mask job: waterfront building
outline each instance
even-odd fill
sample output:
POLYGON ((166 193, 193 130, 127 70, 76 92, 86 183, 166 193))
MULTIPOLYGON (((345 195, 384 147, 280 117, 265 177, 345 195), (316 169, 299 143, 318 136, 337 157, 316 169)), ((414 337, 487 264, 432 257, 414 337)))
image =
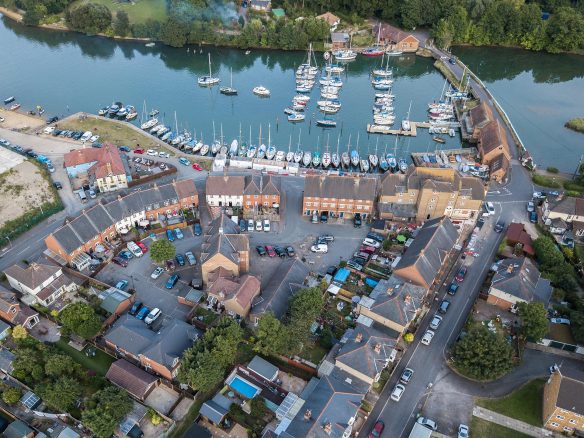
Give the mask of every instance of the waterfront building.
POLYGON ((510 162, 511 156, 508 143, 506 137, 505 132, 498 120, 492 120, 480 129, 478 136, 478 147, 481 163, 489 166, 490 178, 499 182, 504 179, 510 166, 510 162))
POLYGON ((335 32, 337 28, 341 21, 341 19, 337 16, 328 11, 325 13, 317 16, 316 18, 327 22, 330 27, 330 32, 335 32))
POLYGON ((419 40, 413 34, 405 32, 395 27, 385 23, 375 25, 373 29, 373 34, 376 38, 379 34, 379 41, 388 51, 401 52, 417 52, 419 45, 419 40))

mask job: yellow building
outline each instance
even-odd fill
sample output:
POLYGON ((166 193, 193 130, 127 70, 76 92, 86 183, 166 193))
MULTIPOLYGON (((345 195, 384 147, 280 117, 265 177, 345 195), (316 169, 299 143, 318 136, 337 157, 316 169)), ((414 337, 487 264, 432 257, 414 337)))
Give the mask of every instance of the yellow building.
POLYGON ((549 378, 544 387, 543 404, 543 417, 544 427, 555 432, 571 435, 575 433, 584 431, 584 398, 582 395, 584 392, 584 372, 577 370, 566 369, 555 371, 549 378))

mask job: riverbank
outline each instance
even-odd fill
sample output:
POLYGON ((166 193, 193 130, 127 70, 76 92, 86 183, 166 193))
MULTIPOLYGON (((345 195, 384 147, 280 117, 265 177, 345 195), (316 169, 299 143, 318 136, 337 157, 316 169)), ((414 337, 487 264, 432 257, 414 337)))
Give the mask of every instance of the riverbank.
POLYGON ((572 130, 577 132, 584 133, 584 118, 574 118, 565 123, 565 127, 572 130))
POLYGON ((0 124, 2 128, 26 132, 30 130, 35 130, 46 125, 46 123, 44 119, 40 117, 22 113, 17 111, 10 111, 0 107, 0 116, 6 120, 0 124))

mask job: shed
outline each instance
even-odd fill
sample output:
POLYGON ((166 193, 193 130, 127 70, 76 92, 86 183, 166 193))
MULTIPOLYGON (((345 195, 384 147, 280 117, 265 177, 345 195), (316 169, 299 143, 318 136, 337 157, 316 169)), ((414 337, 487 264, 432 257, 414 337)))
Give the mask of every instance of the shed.
POLYGON ((275 366, 262 358, 256 355, 248 365, 247 368, 264 378, 272 382, 276 380, 278 373, 279 369, 275 366))
POLYGON ((217 425, 221 423, 228 412, 230 407, 233 402, 221 394, 216 394, 213 399, 205 402, 201 407, 200 411, 200 415, 208 419, 212 423, 217 425))
POLYGON ((27 391, 22 397, 20 401, 25 407, 32 410, 33 409, 40 405, 41 401, 40 397, 35 394, 31 391, 27 391))
POLYGON ((16 420, 10 423, 3 433, 2 437, 9 438, 25 438, 34 436, 34 431, 27 424, 20 420, 16 420))
POLYGON ((13 363, 16 357, 12 352, 5 348, 0 348, 0 371, 9 374, 13 373, 13 363))
POLYGON ((345 269, 344 267, 339 269, 336 273, 334 277, 334 281, 341 283, 344 283, 350 275, 350 271, 346 268, 345 269))
POLYGON ((272 9, 272 11, 273 15, 277 18, 281 18, 285 17, 285 10, 281 8, 274 8, 276 9, 272 9))

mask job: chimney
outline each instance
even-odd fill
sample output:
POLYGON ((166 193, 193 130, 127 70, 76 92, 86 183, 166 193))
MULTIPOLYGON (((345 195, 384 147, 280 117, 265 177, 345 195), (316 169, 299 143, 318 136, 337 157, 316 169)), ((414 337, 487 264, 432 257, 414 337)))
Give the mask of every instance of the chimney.
POLYGON ((356 335, 355 342, 359 343, 362 342, 363 336, 361 332, 360 332, 356 335))
POLYGON ((376 343, 374 349, 374 350, 376 354, 380 354, 381 350, 381 343, 376 343))
POLYGON ((411 302, 411 296, 410 294, 406 294, 404 297, 404 301, 406 304, 410 304, 411 302))
POLYGON ((507 273, 512 273, 513 271, 513 264, 510 264, 507 269, 507 273))
POLYGON ((323 427, 325 433, 329 435, 331 434, 332 430, 332 424, 331 422, 327 422, 323 427))
POLYGON ((311 419, 311 417, 312 413, 310 409, 307 409, 304 414, 304 420, 306 421, 310 421, 311 419))

